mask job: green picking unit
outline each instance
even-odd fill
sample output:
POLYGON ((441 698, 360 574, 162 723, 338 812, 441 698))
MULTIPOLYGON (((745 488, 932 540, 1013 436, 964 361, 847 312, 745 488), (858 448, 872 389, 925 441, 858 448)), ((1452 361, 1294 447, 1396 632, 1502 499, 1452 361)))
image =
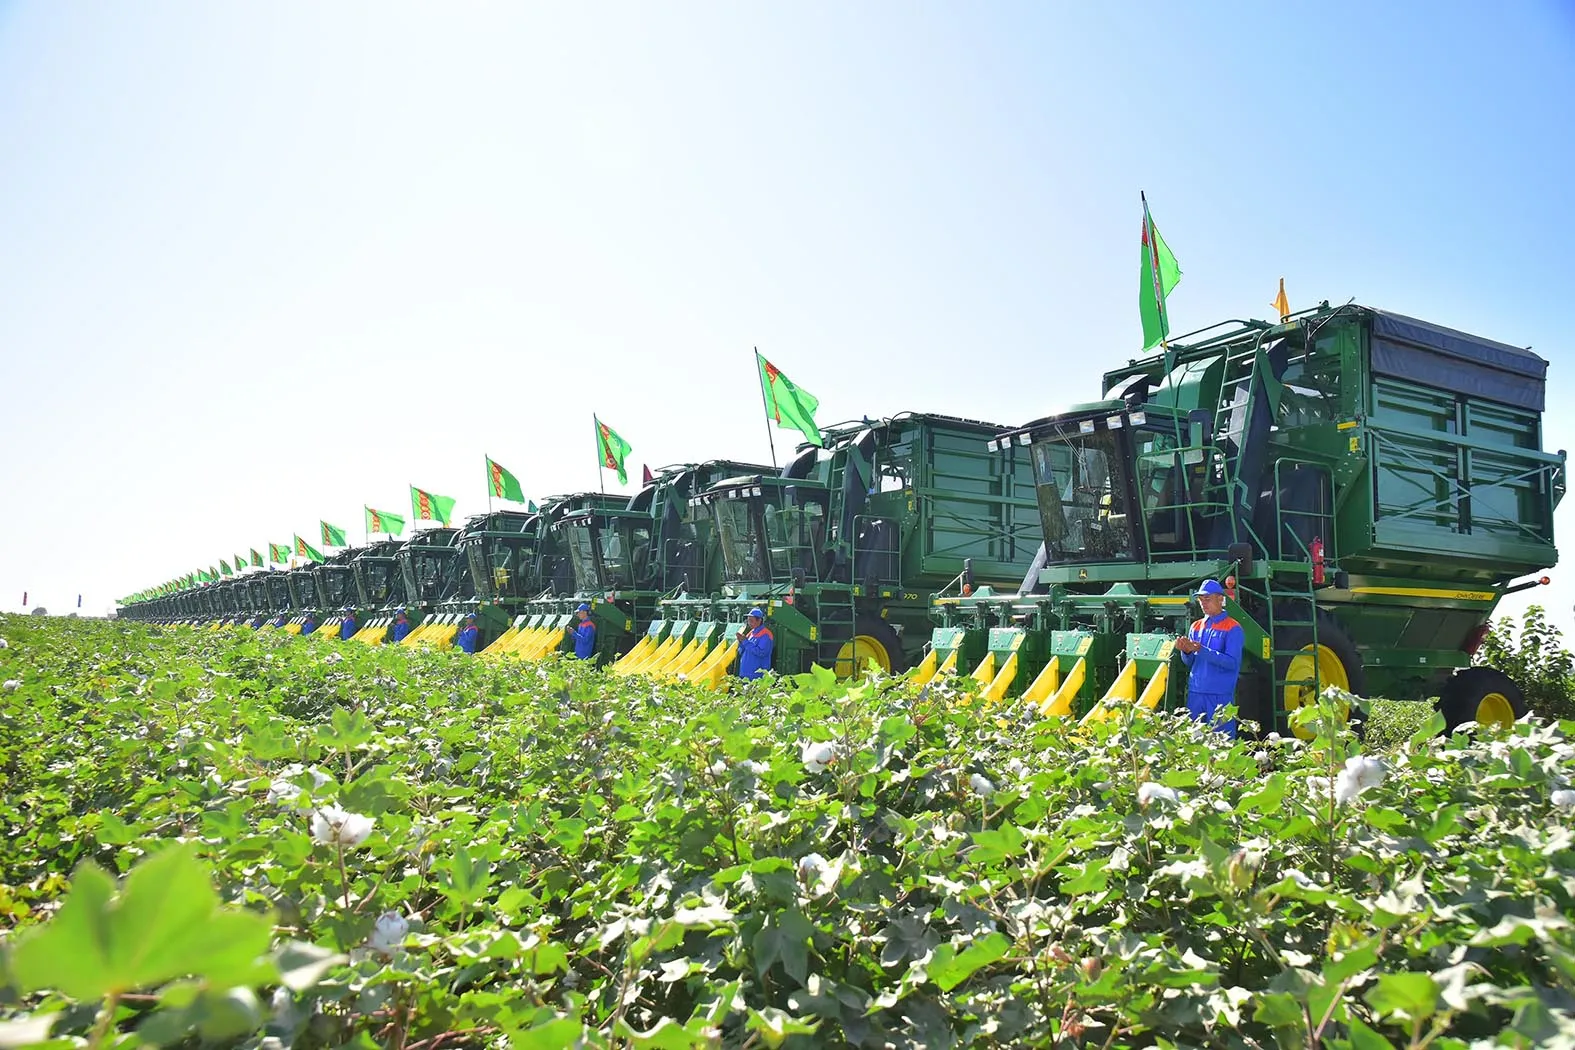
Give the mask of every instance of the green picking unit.
POLYGON ((1173 657, 1173 642, 1194 617, 1189 598, 1204 579, 1219 579, 1233 592, 1226 609, 1244 626, 1246 651, 1237 708, 1268 730, 1285 730, 1287 714, 1328 686, 1395 699, 1439 698, 1447 722, 1507 722, 1526 711, 1520 690, 1503 673, 1470 665, 1502 596, 1547 580, 1524 578, 1556 563, 1552 514, 1565 489, 1565 453, 1542 450, 1545 360, 1528 351, 1373 308, 1323 305, 1278 323, 1233 321, 1203 331, 1104 375, 1104 398, 990 437, 988 448, 1002 463, 1032 467, 1045 544, 1015 594, 962 574, 934 601, 930 653, 917 675, 921 682, 943 672, 971 673, 991 697, 1020 696, 1046 713, 1100 717, 1128 702, 1150 707, 1184 703, 1186 670, 1173 657))

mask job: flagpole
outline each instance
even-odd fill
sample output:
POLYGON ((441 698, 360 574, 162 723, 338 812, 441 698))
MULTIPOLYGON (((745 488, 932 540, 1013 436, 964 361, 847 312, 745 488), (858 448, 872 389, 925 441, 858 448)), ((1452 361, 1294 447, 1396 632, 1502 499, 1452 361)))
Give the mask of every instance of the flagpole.
POLYGON ((484 455, 487 465, 487 472, 488 512, 489 518, 492 513, 492 501, 494 484, 492 474, 490 457, 484 455))
MULTIPOLYGON (((765 416, 764 422, 768 433, 768 440, 774 471, 778 468, 774 445, 774 436, 772 431, 770 406, 767 398, 764 382, 761 386, 762 403, 765 416)), ((761 358, 757 346, 753 348, 757 361, 757 381, 761 370, 761 358)))
POLYGON ((604 445, 599 418, 593 412, 593 426, 596 436, 596 441, 598 464, 598 477, 602 495, 605 495, 605 474, 603 452, 604 445))

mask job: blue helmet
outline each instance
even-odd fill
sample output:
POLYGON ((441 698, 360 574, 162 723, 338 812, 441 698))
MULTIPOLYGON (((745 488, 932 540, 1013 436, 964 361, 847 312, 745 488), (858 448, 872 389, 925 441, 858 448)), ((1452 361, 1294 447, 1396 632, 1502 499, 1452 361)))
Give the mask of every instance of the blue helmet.
POLYGON ((465 618, 472 621, 476 619, 476 613, 468 613, 465 618))
POLYGON ((1216 580, 1210 579, 1204 581, 1195 592, 1194 597, 1200 597, 1209 595, 1226 596, 1227 593, 1224 587, 1216 580))
POLYGON ((590 604, 581 602, 577 607, 576 612, 589 612, 591 609, 590 604))
POLYGON ((764 619, 764 611, 759 607, 755 607, 749 611, 748 616, 759 619, 764 619))

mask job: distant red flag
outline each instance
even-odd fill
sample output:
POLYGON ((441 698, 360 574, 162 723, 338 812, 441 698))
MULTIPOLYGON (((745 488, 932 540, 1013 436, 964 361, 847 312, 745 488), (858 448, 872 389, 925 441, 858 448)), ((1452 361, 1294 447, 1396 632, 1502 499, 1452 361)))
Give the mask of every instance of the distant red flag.
POLYGON ((651 484, 654 479, 654 476, 647 465, 642 464, 642 486, 651 484))

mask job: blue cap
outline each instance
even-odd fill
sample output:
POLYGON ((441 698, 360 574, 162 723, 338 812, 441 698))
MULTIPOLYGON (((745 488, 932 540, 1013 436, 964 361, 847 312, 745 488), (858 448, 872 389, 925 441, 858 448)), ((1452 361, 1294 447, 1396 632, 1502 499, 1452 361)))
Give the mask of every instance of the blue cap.
POLYGON ((1193 596, 1198 597, 1210 595, 1226 596, 1226 589, 1216 580, 1210 579, 1204 581, 1199 587, 1193 596))
POLYGON ((576 610, 577 611, 589 612, 591 608, 589 604, 581 602, 577 607, 576 610))
POLYGON ((476 613, 469 613, 465 616, 467 620, 476 620, 476 613))
POLYGON ((398 614, 402 615, 406 613, 405 607, 397 607, 395 611, 397 615, 398 614))
POLYGON ((759 607, 755 607, 749 611, 748 616, 760 619, 764 619, 764 611, 759 607))

